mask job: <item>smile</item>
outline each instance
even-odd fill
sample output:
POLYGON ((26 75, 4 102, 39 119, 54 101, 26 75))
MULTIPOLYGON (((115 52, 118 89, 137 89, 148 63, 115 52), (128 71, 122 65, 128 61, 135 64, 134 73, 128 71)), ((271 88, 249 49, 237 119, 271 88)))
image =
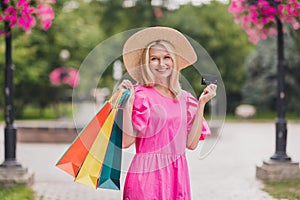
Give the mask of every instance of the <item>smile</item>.
POLYGON ((155 70, 159 72, 164 72, 170 69, 168 68, 159 68, 155 70))

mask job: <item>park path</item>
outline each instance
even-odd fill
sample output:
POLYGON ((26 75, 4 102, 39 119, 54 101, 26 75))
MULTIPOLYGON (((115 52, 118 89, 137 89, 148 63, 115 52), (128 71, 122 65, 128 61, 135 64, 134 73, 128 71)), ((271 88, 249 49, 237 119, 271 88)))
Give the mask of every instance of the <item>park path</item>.
MULTIPOLYGON (((270 200, 274 199, 260 189, 263 187, 261 182, 255 178, 255 167, 262 164, 262 161, 267 159, 274 153, 275 147, 275 123, 226 122, 223 128, 222 135, 214 149, 208 156, 200 160, 198 155, 199 151, 189 152, 187 154, 189 165, 192 190, 192 196, 194 200, 270 200)), ((37 194, 37 199, 50 200, 118 200, 122 199, 122 191, 115 191, 99 189, 97 190, 74 182, 70 176, 55 167, 56 162, 67 147, 67 144, 41 144, 17 143, 17 160, 25 167, 27 167, 35 173, 35 183, 33 187, 37 194)), ((288 123, 288 140, 287 153, 295 161, 300 161, 300 124, 294 123, 288 123)), ((0 159, 4 160, 3 133, 3 125, 0 125, 0 159)), ((125 173, 122 173, 121 183, 123 186, 125 173)))

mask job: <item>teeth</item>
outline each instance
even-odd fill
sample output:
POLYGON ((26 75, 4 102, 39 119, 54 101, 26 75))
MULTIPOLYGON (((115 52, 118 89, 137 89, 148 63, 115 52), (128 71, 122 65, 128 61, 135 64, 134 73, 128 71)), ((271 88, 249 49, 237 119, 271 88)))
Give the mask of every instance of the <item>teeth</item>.
POLYGON ((163 72, 168 70, 170 68, 164 68, 160 69, 155 69, 159 72, 163 72))

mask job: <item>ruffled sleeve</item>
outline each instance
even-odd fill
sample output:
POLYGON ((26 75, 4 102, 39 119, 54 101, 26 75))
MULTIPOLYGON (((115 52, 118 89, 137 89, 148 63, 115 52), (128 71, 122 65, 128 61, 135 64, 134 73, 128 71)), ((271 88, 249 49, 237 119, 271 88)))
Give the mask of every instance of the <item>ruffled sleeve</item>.
POLYGON ((141 132, 145 130, 149 123, 150 111, 149 106, 149 102, 147 97, 142 89, 142 86, 136 85, 138 86, 134 86, 134 92, 135 90, 134 99, 132 114, 132 118, 133 128, 139 132, 141 132))
MULTIPOLYGON (((191 129, 196 113, 197 112, 198 100, 189 93, 187 95, 187 133, 189 133, 191 129)), ((203 118, 202 123, 202 132, 200 136, 199 140, 205 140, 210 134, 211 136, 211 131, 205 118, 203 118)))

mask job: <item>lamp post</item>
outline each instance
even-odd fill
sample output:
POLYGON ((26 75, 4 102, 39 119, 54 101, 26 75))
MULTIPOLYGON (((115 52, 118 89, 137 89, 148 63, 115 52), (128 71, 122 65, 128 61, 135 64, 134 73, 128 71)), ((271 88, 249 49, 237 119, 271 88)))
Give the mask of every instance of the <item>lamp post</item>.
POLYGON ((285 117, 285 80, 284 82, 285 74, 285 70, 286 64, 284 56, 284 45, 283 26, 282 22, 276 16, 277 29, 278 33, 277 40, 277 62, 278 60, 277 67, 277 108, 276 131, 276 150, 274 154, 271 158, 271 160, 278 161, 291 161, 291 158, 286 154, 287 134, 287 123, 285 117))
POLYGON ((275 0, 232 0, 229 10, 231 12, 235 15, 236 20, 240 23, 244 29, 249 35, 249 39, 255 44, 258 40, 275 33, 272 27, 268 26, 274 22, 277 26, 277 103, 276 134, 276 151, 270 158, 268 161, 264 161, 262 166, 256 166, 256 177, 263 180, 278 181, 296 179, 300 179, 300 170, 298 162, 293 162, 291 158, 286 154, 287 138, 287 122, 285 118, 285 79, 285 69, 287 65, 284 56, 284 46, 283 23, 285 21, 291 23, 291 19, 294 19, 293 25, 295 29, 299 25, 298 21, 299 9, 299 3, 295 1, 282 2, 275 0), (294 12, 284 12, 291 8, 295 8, 294 12))
POLYGON ((21 167, 21 163, 20 165, 16 160, 16 128, 14 128, 14 103, 13 105, 14 95, 13 76, 14 66, 12 62, 12 36, 11 29, 8 22, 4 22, 5 26, 5 82, 5 127, 4 131, 5 135, 4 134, 5 142, 5 158, 4 162, 0 165, 0 167, 8 168, 15 167, 21 167))
POLYGON ((4 144, 5 158, 4 162, 0 166, 0 187, 9 187, 15 184, 24 184, 29 185, 33 184, 34 178, 34 174, 28 168, 23 168, 21 164, 16 161, 16 145, 17 131, 14 125, 14 106, 13 102, 14 98, 14 91, 13 78, 14 66, 12 62, 12 38, 11 29, 8 22, 4 22, 5 24, 5 75, 5 119, 4 140, 4 144))
POLYGON ((1 15, 1 23, 4 23, 5 49, 5 74, 4 72, 5 80, 4 88, 5 104, 5 123, 4 134, 5 160, 0 166, 0 186, 10 186, 16 184, 33 184, 34 174, 26 168, 23 168, 21 164, 16 161, 16 151, 17 131, 14 125, 14 83, 13 85, 14 66, 12 60, 12 34, 11 27, 14 25, 21 27, 24 31, 30 31, 35 24, 30 23, 37 17, 42 19, 41 25, 45 31, 51 26, 52 19, 55 17, 52 8, 48 6, 46 12, 40 12, 43 4, 52 4, 56 2, 50 1, 45 2, 39 1, 26 1, 23 6, 18 6, 16 1, 1 1, 0 3, 0 8, 3 12, 1 15), (37 9, 39 12, 32 12, 35 14, 28 16, 26 14, 29 7, 33 10, 37 9), (22 23, 14 23, 17 21, 22 21, 22 23), (30 5, 37 6, 33 9, 30 5))
MULTIPOLYGON (((283 25, 279 18, 275 16, 277 27, 277 33, 278 31, 277 40, 277 107, 276 130, 276 149, 274 155, 270 159, 274 161, 291 161, 291 158, 286 154, 287 134, 287 122, 285 118, 285 80, 284 82, 286 64, 284 56, 284 44, 283 25)), ((278 7, 279 2, 272 0, 267 0, 271 7, 278 7)), ((253 5, 258 3, 258 0, 248 0, 248 5, 253 5)))

